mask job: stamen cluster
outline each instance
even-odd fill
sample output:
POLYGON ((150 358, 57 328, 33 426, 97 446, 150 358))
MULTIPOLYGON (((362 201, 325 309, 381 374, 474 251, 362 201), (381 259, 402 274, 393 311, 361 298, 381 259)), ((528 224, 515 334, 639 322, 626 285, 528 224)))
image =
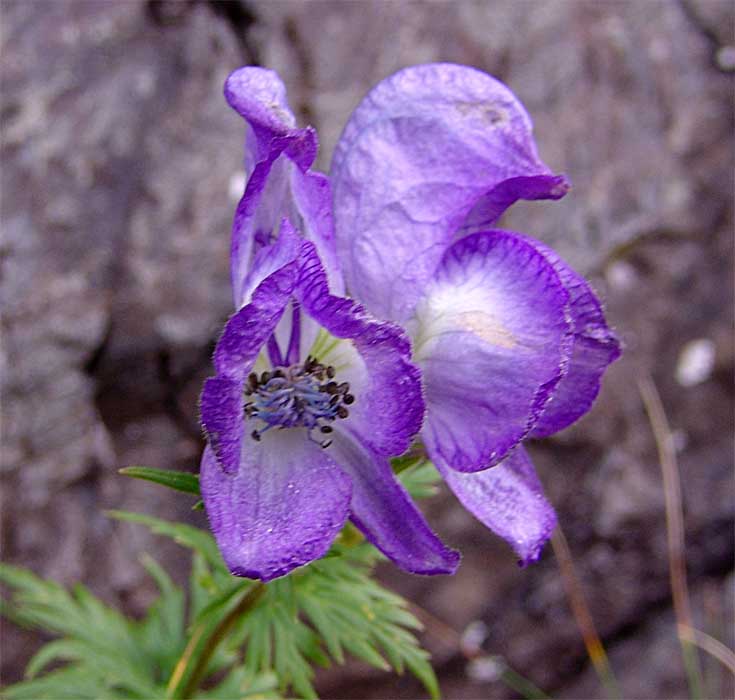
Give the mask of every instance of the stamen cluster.
MULTIPOLYGON (((336 372, 334 367, 321 364, 309 355, 304 363, 277 368, 272 372, 264 372, 259 376, 254 372, 249 375, 244 394, 247 399, 244 408, 247 417, 261 420, 266 426, 251 431, 251 437, 258 442, 264 432, 272 428, 306 427, 311 440, 313 430, 318 429, 321 434, 328 434, 334 431, 330 424, 338 418, 344 419, 349 416, 348 406, 355 401, 347 382, 337 383, 334 379, 336 372)), ((316 441, 325 449, 333 442, 327 438, 316 441)))

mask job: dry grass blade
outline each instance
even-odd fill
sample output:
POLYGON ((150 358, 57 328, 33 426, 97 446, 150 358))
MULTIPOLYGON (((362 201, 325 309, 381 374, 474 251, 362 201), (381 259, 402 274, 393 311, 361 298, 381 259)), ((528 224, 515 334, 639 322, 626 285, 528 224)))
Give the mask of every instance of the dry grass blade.
POLYGON ((580 581, 577 575, 569 547, 561 528, 558 524, 551 540, 553 549, 558 562, 568 600, 584 642, 588 655, 599 678, 610 698, 620 698, 621 694, 602 642, 596 630, 592 616, 580 581))
POLYGON ((716 659, 735 676, 735 652, 718 640, 706 633, 697 629, 684 626, 679 626, 678 631, 679 636, 696 645, 711 656, 716 659))
POLYGON ((660 396, 652 379, 647 373, 638 378, 639 391, 651 425, 659 456, 664 488, 669 565, 673 604, 677 622, 677 629, 692 696, 696 698, 702 697, 702 674, 698 655, 692 641, 682 634, 682 628, 693 629, 691 607, 687 583, 683 512, 681 490, 676 452, 672 435, 660 396))

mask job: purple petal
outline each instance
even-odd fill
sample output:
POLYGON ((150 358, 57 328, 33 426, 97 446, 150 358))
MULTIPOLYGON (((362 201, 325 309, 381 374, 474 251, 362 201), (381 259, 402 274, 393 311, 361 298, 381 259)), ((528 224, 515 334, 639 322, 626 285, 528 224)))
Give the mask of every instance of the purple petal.
POLYGON ((530 434, 531 437, 541 438, 552 434, 570 425, 589 410, 600 389, 602 375, 607 367, 621 355, 620 343, 614 333, 607 325, 600 302, 588 282, 571 268, 555 252, 539 241, 526 237, 555 269, 570 296, 570 313, 574 330, 572 350, 566 374, 559 383, 530 434))
POLYGON ((291 297, 297 279, 299 262, 295 260, 286 264, 263 280, 253 294, 250 302, 229 319, 215 349, 214 364, 218 375, 242 382, 251 370, 261 349, 275 329, 291 297))
POLYGON ((233 222, 231 248, 231 277, 235 307, 239 309, 246 301, 246 281, 255 255, 260 248, 274 242, 279 234, 279 226, 284 217, 293 217, 295 212, 290 189, 290 174, 296 167, 287 156, 289 147, 299 148, 303 141, 302 136, 285 136, 274 140, 266 158, 257 163, 247 183, 245 191, 238 205, 233 222))
MULTIPOLYGON (((225 95, 230 105, 246 120, 249 130, 246 135, 246 171, 249 176, 244 195, 238 205, 233 224, 231 251, 231 275, 235 305, 237 309, 245 303, 243 286, 253 258, 259 246, 271 243, 278 234, 278 226, 284 217, 296 218, 290 188, 292 170, 304 172, 313 164, 318 148, 316 132, 312 128, 296 129, 295 119, 287 104, 285 87, 275 72, 257 67, 246 67, 237 70, 228 77, 225 86, 225 95)), ((313 233, 321 234, 321 228, 313 233)))
POLYGON ((374 451, 385 456, 401 454, 409 447, 423 420, 424 404, 422 397, 420 370, 410 362, 411 353, 410 342, 402 329, 395 324, 378 321, 367 312, 363 306, 350 299, 330 295, 325 273, 311 243, 305 241, 302 245, 302 265, 300 278, 294 294, 307 314, 336 338, 349 339, 358 355, 360 384, 355 403, 350 409, 350 425, 374 451))
POLYGON ((558 199, 568 192, 570 188, 569 182, 564 175, 535 175, 537 176, 515 177, 504 181, 480 199, 467 216, 458 235, 462 235, 486 229, 496 221, 506 209, 519 199, 533 200, 542 199, 558 199))
POLYGON ((231 476, 223 472, 210 449, 205 449, 200 472, 201 489, 210 525, 224 559, 233 574, 267 581, 285 575, 292 570, 324 555, 344 524, 348 515, 351 492, 350 479, 319 446, 305 439, 302 431, 280 431, 265 434, 259 444, 250 443, 242 455, 239 470, 231 476))
POLYGON ((296 122, 287 102, 285 86, 274 71, 256 67, 244 67, 235 71, 227 78, 224 89, 226 99, 230 106, 246 120, 255 133, 257 140, 255 160, 259 161, 266 157, 271 140, 275 137, 284 135, 296 129, 296 122))
POLYGON ((568 294, 551 264, 532 245, 511 232, 491 231, 469 235, 453 245, 447 252, 427 293, 416 311, 415 360, 423 372, 428 416, 421 434, 432 458, 437 455, 452 468, 462 471, 477 471, 498 463, 528 434, 565 370, 571 339, 571 329, 567 314, 568 294))
POLYGON ((256 289, 265 279, 278 270, 286 266, 297 259, 300 253, 301 245, 301 238, 288 219, 280 220, 278 237, 270 244, 260 246, 255 253, 249 266, 248 272, 242 283, 242 301, 241 306, 250 302, 256 289))
POLYGON ((291 292, 295 284, 298 271, 296 259, 300 250, 301 240, 286 220, 278 241, 257 256, 252 273, 252 283, 257 285, 248 304, 230 318, 215 349, 214 359, 217 376, 209 379, 205 382, 200 401, 201 421, 209 442, 222 468, 228 473, 234 473, 239 467, 243 420, 243 385, 261 350, 273 333, 289 301, 291 292))
POLYGON ((374 453, 355 436, 341 430, 335 433, 334 443, 329 449, 330 454, 351 477, 353 486, 351 506, 351 519, 371 543, 402 569, 417 574, 451 574, 455 572, 460 560, 459 553, 446 547, 431 529, 401 484, 397 481, 387 460, 374 453))
POLYGON ((228 474, 232 474, 239 470, 244 418, 243 401, 243 382, 225 378, 213 377, 206 379, 200 400, 201 422, 209 445, 213 451, 222 469, 228 474))
POLYGON ((452 490, 466 509, 494 532, 508 541, 519 556, 523 566, 539 559, 542 547, 550 537, 556 523, 556 516, 553 508, 544 495, 542 486, 524 448, 520 445, 499 465, 482 471, 469 474, 455 471, 438 459, 434 462, 452 490))
POLYGON ((344 295, 344 282, 337 258, 332 215, 332 195, 329 179, 323 174, 309 171, 305 172, 292 167, 291 178, 291 191, 295 209, 300 218, 296 226, 305 238, 314 242, 320 259, 326 271, 329 282, 329 288, 335 295, 344 295))
POLYGON ((561 197, 568 187, 565 178, 556 176, 539 160, 531 133, 532 125, 524 109, 508 88, 490 76, 472 68, 447 64, 433 64, 407 68, 382 82, 368 94, 352 116, 336 148, 332 168, 337 246, 349 291, 382 318, 403 321, 409 318, 449 243, 470 215, 472 225, 496 217, 518 197, 561 197))

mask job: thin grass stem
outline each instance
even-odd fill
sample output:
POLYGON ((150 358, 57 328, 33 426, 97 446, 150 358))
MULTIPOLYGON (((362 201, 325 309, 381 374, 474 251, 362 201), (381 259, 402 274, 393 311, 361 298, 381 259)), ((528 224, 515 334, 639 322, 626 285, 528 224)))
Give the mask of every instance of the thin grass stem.
POLYGON ((718 661, 735 677, 735 653, 728 647, 717 639, 706 633, 697 629, 684 626, 679 626, 678 633, 680 637, 685 639, 692 644, 697 646, 718 661))
POLYGON ((621 694, 618 683, 600 638, 596 630, 592 616, 580 581, 577 575, 569 547, 562 528, 558 524, 551 540, 553 549, 558 562, 568 600, 584 642, 588 655, 597 675, 611 700, 620 700, 621 694))
POLYGON ((699 658, 695 644, 687 636, 682 634, 682 628, 693 629, 691 606, 687 582, 683 510, 679 470, 673 438, 659 393, 650 375, 644 374, 638 378, 639 391, 651 426, 659 457, 664 487, 669 568, 674 610, 677 621, 677 633, 682 651, 682 656, 692 699, 697 700, 703 698, 703 677, 699 658))

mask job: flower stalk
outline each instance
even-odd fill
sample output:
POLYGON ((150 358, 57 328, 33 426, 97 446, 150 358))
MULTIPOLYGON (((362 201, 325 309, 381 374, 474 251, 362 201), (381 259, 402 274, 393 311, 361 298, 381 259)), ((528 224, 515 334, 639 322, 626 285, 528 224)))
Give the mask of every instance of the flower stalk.
POLYGON ((213 655, 218 646, 227 636, 236 622, 249 613, 255 606, 265 592, 265 584, 258 582, 247 590, 234 608, 213 626, 209 621, 204 621, 194 629, 183 653, 175 667, 167 686, 165 698, 169 700, 180 700, 192 697, 204 677, 206 670, 213 655))

